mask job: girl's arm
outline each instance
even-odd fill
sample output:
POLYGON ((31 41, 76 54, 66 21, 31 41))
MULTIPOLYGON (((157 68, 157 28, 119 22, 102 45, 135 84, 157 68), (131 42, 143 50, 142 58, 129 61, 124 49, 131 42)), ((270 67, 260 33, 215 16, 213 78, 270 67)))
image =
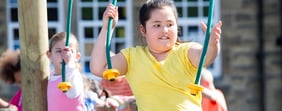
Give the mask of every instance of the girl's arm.
POLYGON ((101 30, 96 42, 95 42, 94 46, 92 50, 90 64, 90 71, 94 74, 98 76, 102 77, 102 75, 103 71, 107 68, 106 55, 106 38, 107 28, 103 26, 103 28, 101 30))
POLYGON ((0 98, 0 108, 7 108, 9 105, 9 103, 4 100, 0 98))
POLYGON ((206 58, 204 66, 207 66, 213 63, 214 59, 216 58, 220 51, 220 40, 221 30, 222 22, 220 21, 214 26, 216 27, 213 27, 210 34, 210 38, 207 51, 206 56, 206 58))
MULTIPOLYGON (((106 52, 106 43, 108 28, 107 30, 108 25, 108 21, 110 17, 113 18, 113 23, 112 28, 114 28, 115 27, 118 20, 118 11, 117 7, 116 7, 111 4, 109 4, 106 9, 103 16, 103 25, 96 42, 95 41, 94 47, 91 54, 90 67, 91 72, 96 75, 101 77, 103 72, 107 69, 106 52)), ((115 60, 112 60, 113 66, 115 65, 115 60)), ((112 29, 110 33, 112 36, 113 31, 112 29)), ((119 54, 115 55, 118 56, 119 54)), ((112 57, 115 58, 117 57, 112 57)))
MULTIPOLYGON (((220 51, 220 38, 222 22, 220 22, 222 21, 218 22, 212 30, 211 29, 209 44, 208 42, 208 47, 204 64, 204 67, 206 67, 212 63, 219 53, 220 51)), ((198 67, 202 53, 203 49, 203 46, 199 44, 195 43, 196 44, 193 44, 188 52, 188 57, 191 62, 194 66, 198 67)), ((207 28, 205 24, 203 23, 201 23, 202 28, 204 31, 205 32, 207 28)))
POLYGON ((83 81, 82 76, 77 65, 79 63, 75 62, 78 61, 80 57, 80 53, 78 52, 74 53, 71 48, 66 46, 63 50, 61 54, 61 56, 65 62, 66 63, 65 68, 65 73, 66 81, 71 83, 72 87, 64 94, 66 94, 68 98, 75 98, 79 96, 84 92, 83 85, 83 81))
POLYGON ((0 108, 10 108, 12 111, 17 111, 18 109, 15 105, 11 104, 0 98, 0 108), (12 110, 12 109, 13 109, 14 110, 12 110))
POLYGON ((81 74, 75 65, 77 65, 73 62, 68 62, 70 63, 66 64, 66 80, 71 83, 72 87, 71 86, 70 90, 65 93, 66 94, 68 98, 75 98, 81 95, 84 91, 83 79, 81 74))

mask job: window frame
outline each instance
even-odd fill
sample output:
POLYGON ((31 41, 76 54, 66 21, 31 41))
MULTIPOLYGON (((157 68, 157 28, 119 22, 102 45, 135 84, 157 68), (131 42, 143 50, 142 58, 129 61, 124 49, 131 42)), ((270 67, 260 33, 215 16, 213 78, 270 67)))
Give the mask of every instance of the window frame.
MULTIPOLYGON (((103 24, 102 25, 102 20, 98 20, 99 13, 98 11, 100 7, 105 7, 110 3, 108 2, 100 2, 96 0, 91 0, 93 1, 87 2, 77 1, 77 8, 76 12, 78 17, 77 19, 78 27, 78 33, 80 52, 82 57, 80 60, 80 62, 83 72, 87 74, 90 74, 91 72, 85 70, 89 70, 90 66, 86 66, 86 62, 90 62, 91 55, 87 56, 86 53, 85 44, 91 44, 93 45, 96 41, 97 37, 95 37, 95 34, 93 34, 94 38, 85 38, 84 35, 84 28, 87 27, 93 28, 95 30, 94 28, 101 28, 103 24), (82 14, 81 12, 83 7, 88 7, 92 8, 94 16, 92 20, 83 20, 82 18, 82 14)), ((116 43, 124 43, 124 47, 122 48, 133 46, 133 33, 132 35, 133 29, 133 25, 128 23, 132 23, 132 18, 133 20, 132 13, 132 0, 126 0, 122 1, 117 1, 117 5, 119 8, 124 7, 126 8, 126 19, 122 20, 119 20, 119 21, 116 27, 123 27, 125 32, 124 38, 116 38, 115 34, 116 30, 114 30, 111 41, 111 50, 114 52, 118 52, 120 51, 115 48, 116 43)), ((97 31, 93 32, 99 34, 99 31, 97 31)))
MULTIPOLYGON (((6 0, 6 8, 7 30, 7 37, 8 45, 7 43, 9 49, 14 49, 19 48, 20 44, 20 40, 15 40, 15 36, 13 32, 14 29, 18 29, 19 31, 19 20, 15 22, 12 21, 11 14, 11 9, 14 8, 18 8, 18 1, 16 0, 6 0), (14 3, 11 3, 12 2, 14 3)), ((64 1, 62 0, 57 0, 57 2, 56 3, 52 2, 48 3, 47 1, 47 8, 51 7, 53 8, 57 8, 58 10, 58 21, 48 21, 48 29, 51 28, 56 29, 56 32, 65 30, 64 29, 64 7, 61 6, 64 6, 64 1)), ((51 36, 50 34, 49 36, 51 36)))

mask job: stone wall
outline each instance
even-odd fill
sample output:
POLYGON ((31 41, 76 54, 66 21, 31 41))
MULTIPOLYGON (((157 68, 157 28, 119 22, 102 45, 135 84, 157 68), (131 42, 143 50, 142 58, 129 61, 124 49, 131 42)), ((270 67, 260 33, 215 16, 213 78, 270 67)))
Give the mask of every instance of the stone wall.
POLYGON ((282 99, 281 95, 282 89, 282 83, 281 76, 282 78, 281 63, 282 63, 281 56, 281 45, 279 46, 276 42, 281 35, 281 4, 279 0, 271 0, 263 1, 263 30, 263 44, 264 42, 262 58, 264 57, 263 63, 264 73, 260 72, 259 65, 259 48, 260 46, 259 39, 258 8, 258 1, 254 0, 221 0, 221 12, 223 24, 222 45, 222 57, 223 81, 217 81, 218 84, 225 84, 226 88, 225 93, 228 105, 230 111, 279 111, 282 107, 282 99), (264 107, 265 110, 260 109, 264 107))
POLYGON ((265 65, 264 63, 265 71, 265 80, 266 78, 265 85, 266 83, 265 98, 266 110, 269 111, 277 111, 282 109, 282 47, 281 43, 282 35, 282 29, 281 27, 282 23, 281 14, 282 10, 281 5, 281 1, 279 0, 266 0, 264 4, 265 9, 264 12, 265 17, 264 20, 264 24, 265 28, 264 33, 265 48, 264 46, 265 52, 265 65), (279 42, 280 39, 280 44, 279 42))

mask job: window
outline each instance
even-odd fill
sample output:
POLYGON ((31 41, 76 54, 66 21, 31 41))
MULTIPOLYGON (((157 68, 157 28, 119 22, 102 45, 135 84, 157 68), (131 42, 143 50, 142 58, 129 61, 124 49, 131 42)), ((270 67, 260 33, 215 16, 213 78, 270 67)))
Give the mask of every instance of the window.
MULTIPOLYGON (((18 19, 18 11, 17 6, 18 8, 18 4, 17 0, 8 0, 6 1, 7 11, 7 24, 8 30, 7 28, 8 42, 8 48, 15 49, 19 48, 20 46, 19 26, 18 19)), ((58 31, 63 31, 63 13, 64 11, 62 5, 63 7, 63 0, 47 0, 47 5, 48 23, 48 27, 49 37, 58 31)))
MULTIPOLYGON (((78 35, 80 47, 81 50, 80 50, 82 58, 80 59, 83 70, 86 73, 90 73, 89 66, 90 58, 93 46, 96 41, 97 38, 102 26, 102 19, 104 11, 109 3, 109 0, 79 0, 77 4, 78 24, 78 35)), ((130 46, 132 46, 133 42, 132 37, 133 39, 133 36, 131 32, 133 32, 131 23, 132 21, 132 14, 131 10, 132 0, 119 0, 117 1, 117 5, 119 8, 119 22, 116 27, 112 36, 111 43, 111 51, 115 52, 116 53, 120 51, 120 49, 130 46)))
MULTIPOLYGON (((209 5, 210 0, 174 0, 178 13, 179 18, 178 23, 180 25, 179 28, 180 33, 179 34, 180 39, 184 41, 194 41, 199 42, 203 44, 205 39, 205 35, 202 30, 200 26, 200 22, 207 22, 208 17, 209 5)), ((214 74, 215 77, 219 77, 221 74, 221 55, 219 55, 216 59, 214 63, 209 67, 210 71, 214 74)), ((220 1, 219 0, 215 0, 214 3, 215 4, 214 11, 213 19, 212 20, 213 24, 218 22, 220 17, 219 13, 220 11, 219 6, 220 1)))
MULTIPOLYGON (((80 61, 84 72, 89 74, 89 63, 92 50, 94 43, 95 43, 102 26, 102 16, 105 9, 109 2, 109 0, 77 0, 74 5, 76 5, 76 9, 73 9, 73 13, 76 13, 77 17, 77 36, 79 40, 80 49, 81 55, 81 59, 80 61)), ((194 41, 202 43, 204 42, 205 36, 200 26, 200 22, 207 22, 209 5, 209 0, 174 0, 178 13, 179 17, 178 21, 180 34, 179 35, 180 39, 187 41, 194 41)), ((117 4, 119 8, 119 22, 112 36, 111 45, 111 50, 117 53, 123 48, 128 47, 133 45, 133 20, 132 5, 134 0, 118 0, 117 4)), ((48 17, 49 37, 53 34, 59 31, 64 31, 65 23, 65 13, 64 9, 67 9, 65 5, 66 1, 60 0, 47 0, 48 12, 48 17)), ((19 39, 19 28, 17 10, 17 0, 7 0, 7 16, 8 48, 19 48, 20 44, 19 39)), ((209 68, 217 78, 221 73, 221 56, 218 56, 215 61, 209 68)), ((220 17, 219 0, 215 0, 214 14, 212 22, 214 23, 218 22, 220 17)))

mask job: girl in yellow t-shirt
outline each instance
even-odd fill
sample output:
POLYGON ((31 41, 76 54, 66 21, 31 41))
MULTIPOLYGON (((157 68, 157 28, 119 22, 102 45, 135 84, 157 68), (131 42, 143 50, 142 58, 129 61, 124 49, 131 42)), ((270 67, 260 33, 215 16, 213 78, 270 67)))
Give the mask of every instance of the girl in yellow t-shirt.
MULTIPOLYGON (((121 52, 111 57, 112 64, 112 68, 118 69, 121 74, 126 76, 126 78, 132 90, 136 100, 138 111, 201 111, 201 95, 195 96, 191 96, 186 85, 195 82, 193 81, 196 76, 197 67, 201 58, 202 47, 200 44, 192 42, 185 43, 181 43, 178 39, 177 11, 173 3, 169 0, 149 0, 141 6, 139 16, 140 24, 139 28, 143 38, 146 40, 146 46, 140 46, 132 47, 121 50, 121 52)), ((107 27, 109 18, 113 18, 113 22, 112 29, 116 26, 118 19, 118 9, 116 6, 109 4, 104 12, 103 21, 103 25, 92 52, 91 59, 91 71, 98 76, 102 76, 103 72, 107 69, 107 63, 105 54, 106 50, 105 46, 107 33, 107 27)), ((204 65, 206 67, 212 63, 220 51, 220 38, 222 22, 220 20, 213 28, 211 32, 206 58, 204 65)), ((206 25, 202 23, 201 25, 204 31, 206 30, 206 25)))

